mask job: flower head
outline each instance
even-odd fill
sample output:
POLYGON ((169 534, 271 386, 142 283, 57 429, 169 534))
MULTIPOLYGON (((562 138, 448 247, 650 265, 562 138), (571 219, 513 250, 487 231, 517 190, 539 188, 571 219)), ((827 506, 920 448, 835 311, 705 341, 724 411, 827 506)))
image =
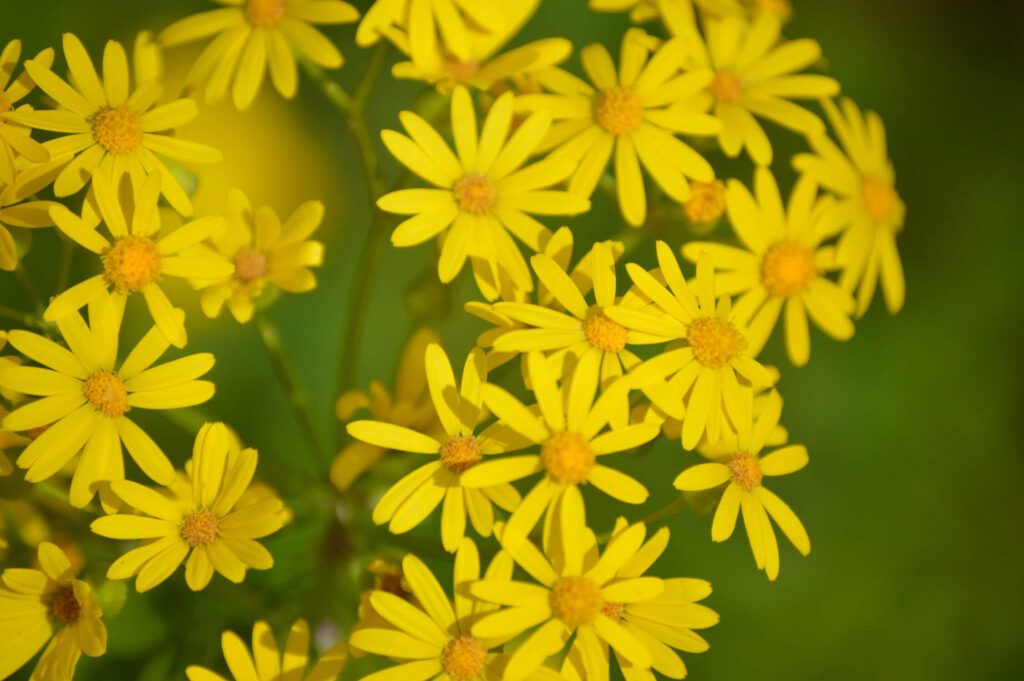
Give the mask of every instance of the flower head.
POLYGON ((743 9, 737 0, 589 0, 588 7, 592 10, 600 12, 614 12, 629 11, 631 21, 635 23, 644 23, 656 19, 661 20, 673 36, 684 34, 695 26, 697 9, 709 16, 735 16, 741 14, 743 9))
MULTIPOLYGON (((13 271, 18 261, 17 247, 8 227, 33 228, 48 227, 54 224, 48 213, 49 209, 58 205, 51 201, 29 200, 35 193, 53 181, 55 175, 60 166, 60 161, 28 167, 20 172, 16 181, 9 185, 0 178, 0 269, 13 271)), ((0 121, 0 143, 2 143, 3 125, 0 121)))
MULTIPOLYGON (((14 184, 18 170, 16 166, 16 159, 20 157, 31 163, 46 163, 50 158, 49 150, 39 142, 32 139, 30 127, 9 120, 7 114, 13 111, 31 111, 31 106, 23 104, 15 110, 15 105, 31 92, 35 86, 30 74, 25 70, 16 78, 12 79, 21 55, 21 40, 15 39, 8 42, 0 53, 0 186, 14 184)), ((54 56, 53 48, 46 48, 33 59, 34 63, 49 67, 52 63, 54 56)), ((0 266, 2 266, 3 250, 2 242, 0 242, 0 266)))

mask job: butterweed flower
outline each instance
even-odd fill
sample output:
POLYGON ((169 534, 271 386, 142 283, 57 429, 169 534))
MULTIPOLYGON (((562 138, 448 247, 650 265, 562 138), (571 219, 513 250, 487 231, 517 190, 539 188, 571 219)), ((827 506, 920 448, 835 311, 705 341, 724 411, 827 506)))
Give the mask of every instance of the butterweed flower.
POLYGON ((701 233, 705 233, 712 230, 717 224, 721 216, 726 212, 727 196, 725 184, 719 179, 708 183, 704 182, 690 181, 690 196, 682 203, 682 210, 688 221, 692 230, 701 233))
POLYGON ((726 463, 716 462, 695 465, 682 472, 673 483, 678 489, 692 491, 710 489, 728 483, 715 512, 711 530, 713 542, 725 541, 733 534, 738 514, 742 514, 748 538, 759 570, 764 570, 770 580, 775 580, 779 571, 779 555, 777 542, 769 515, 802 555, 808 555, 811 543, 802 524, 790 507, 762 484, 763 477, 785 475, 802 469, 808 462, 807 449, 801 445, 788 445, 761 457, 760 453, 778 424, 781 413, 782 401, 777 392, 772 390, 765 409, 755 423, 751 417, 738 424, 738 434, 725 433, 733 453, 726 463))
MULTIPOLYGON (((282 653, 268 623, 260 619, 253 626, 250 652, 243 640, 234 632, 226 631, 221 634, 221 645, 224 658, 234 681, 334 681, 343 669, 348 657, 347 645, 343 643, 336 644, 319 657, 308 674, 310 635, 308 624, 302 619, 292 624, 282 653)), ((224 681, 223 677, 204 667, 192 665, 185 669, 187 678, 191 681, 224 681)))
MULTIPOLYGON (((14 185, 17 173, 16 160, 19 156, 32 163, 46 163, 49 159, 49 152, 41 143, 31 138, 31 128, 8 121, 7 114, 11 111, 30 111, 31 107, 24 104, 16 110, 14 106, 34 89, 35 85, 28 72, 24 71, 16 78, 12 79, 21 55, 21 40, 15 39, 8 42, 0 53, 0 184, 14 185)), ((47 48, 34 57, 34 62, 48 67, 52 64, 54 53, 53 48, 47 48)), ((0 258, 3 257, 2 244, 0 244, 0 258)))
POLYGON ((96 603, 89 584, 76 578, 76 573, 64 552, 51 542, 44 542, 39 545, 37 555, 40 569, 7 568, 0 576, 0 679, 6 678, 29 661, 45 645, 45 649, 37 662, 31 677, 32 681, 71 681, 81 653, 94 657, 105 654, 107 645, 107 632, 102 620, 102 611, 96 603))
POLYGON ((729 216, 735 232, 745 248, 700 241, 684 244, 683 254, 695 263, 703 252, 709 253, 719 273, 716 279, 716 290, 721 294, 739 296, 733 309, 735 316, 748 321, 748 339, 751 355, 759 354, 784 308, 786 345, 790 360, 797 366, 805 365, 811 353, 807 321, 808 315, 825 333, 838 340, 848 340, 855 331, 849 316, 854 308, 853 298, 824 274, 837 268, 835 247, 822 245, 822 241, 838 232, 834 201, 829 197, 819 198, 817 181, 805 175, 796 184, 785 209, 776 180, 769 169, 761 167, 755 173, 755 196, 737 180, 731 180, 729 186, 729 216))
MULTIPOLYGON (((13 271, 18 261, 17 247, 8 227, 35 228, 53 226, 53 222, 49 215, 49 209, 60 204, 49 201, 27 200, 52 181, 61 162, 57 161, 30 167, 20 172, 16 181, 9 185, 0 179, 0 269, 13 271)), ((4 124, 0 123, 0 131, 4 124)))
POLYGON ((349 3, 338 0, 232 0, 218 3, 231 6, 199 13, 177 21, 159 34, 158 39, 166 47, 216 36, 203 50, 190 71, 187 79, 190 86, 203 89, 207 103, 215 103, 224 98, 230 85, 233 104, 240 110, 247 109, 257 95, 267 69, 276 90, 290 100, 297 92, 297 64, 293 49, 309 60, 325 68, 338 69, 343 63, 341 52, 313 25, 350 23, 359 19, 358 11, 349 3))
MULTIPOLYGON (((17 432, 46 427, 20 454, 16 465, 27 470, 25 480, 39 483, 57 473, 81 451, 70 489, 70 502, 75 507, 83 507, 92 499, 100 482, 124 479, 122 443, 142 471, 157 484, 169 484, 174 478, 173 467, 158 445, 128 416, 132 409, 172 409, 199 404, 213 397, 214 384, 199 379, 215 364, 213 354, 198 353, 152 367, 170 344, 155 326, 144 336, 117 368, 118 342, 124 303, 105 295, 90 302, 88 325, 77 311, 56 321, 66 347, 35 333, 15 329, 8 334, 11 345, 28 358, 44 366, 18 366, 8 362, 0 363, 0 385, 26 394, 41 396, 13 410, 3 421, 3 428, 17 432)), ((184 313, 171 311, 181 319, 184 313)))
POLYGON ((681 35, 693 26, 696 20, 695 8, 713 16, 738 15, 744 10, 736 0, 589 0, 588 7, 592 10, 600 12, 618 12, 629 11, 631 21, 635 23, 643 23, 659 18, 673 35, 681 35))
POLYGON ((863 315, 872 300, 876 286, 880 280, 887 308, 892 315, 901 309, 905 296, 904 274, 896 244, 896 234, 903 229, 906 208, 894 187, 895 171, 888 156, 885 130, 881 118, 873 111, 862 113, 853 101, 845 97, 840 103, 842 110, 831 101, 825 99, 822 104, 842 150, 825 134, 808 138, 814 154, 799 154, 792 159, 795 168, 814 177, 822 186, 838 195, 840 219, 845 230, 839 240, 836 258, 843 270, 839 281, 844 290, 857 293, 857 316, 863 315))
POLYGON ((185 561, 186 582, 193 591, 205 589, 215 570, 234 583, 242 582, 248 569, 266 570, 274 566, 271 554, 255 540, 276 532, 283 525, 280 513, 282 502, 273 496, 244 506, 240 501, 253 479, 258 457, 255 449, 244 449, 232 456, 229 431, 222 423, 207 423, 197 433, 189 471, 189 483, 180 495, 167 495, 130 481, 120 481, 111 486, 113 493, 140 514, 110 514, 93 521, 90 528, 98 535, 111 538, 143 540, 138 547, 123 555, 112 564, 107 574, 108 579, 126 579, 136 575, 136 589, 141 593, 163 582, 185 561))

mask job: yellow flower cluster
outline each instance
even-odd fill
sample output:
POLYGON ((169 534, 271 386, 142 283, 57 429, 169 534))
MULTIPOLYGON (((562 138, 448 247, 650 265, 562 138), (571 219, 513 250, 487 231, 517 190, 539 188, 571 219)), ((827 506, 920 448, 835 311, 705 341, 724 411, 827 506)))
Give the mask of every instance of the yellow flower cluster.
MULTIPOLYGON (((477 291, 464 309, 487 324, 457 375, 440 336, 422 327, 402 354, 394 391, 375 381, 365 393, 341 380, 335 411, 351 439, 313 484, 334 483, 340 507, 356 503, 399 541, 439 511, 441 551, 454 555, 454 587, 448 592, 419 558, 408 553, 398 567, 376 560, 377 587, 364 594, 352 635, 323 654, 305 678, 333 681, 350 653, 382 655, 396 663, 363 681, 607 679, 614 662, 630 681, 685 677, 682 656, 709 648, 697 631, 715 625, 719 615, 700 603, 712 590, 705 580, 647 574, 669 545, 670 530, 651 526, 700 495, 716 504, 710 538, 725 541, 741 515, 756 566, 774 581, 781 567, 775 525, 803 556, 811 542, 798 516, 763 483, 806 466, 807 448, 786 444, 777 372, 760 357, 781 315, 789 360, 797 367, 810 360, 809 319, 830 337, 847 341, 880 285, 890 313, 903 306, 905 284, 895 240, 905 218, 880 117, 839 96, 837 80, 808 70, 822 62, 818 42, 781 35, 791 7, 783 0, 590 0, 591 9, 659 25, 625 30, 616 59, 602 43, 582 47, 575 74, 570 41, 555 36, 502 51, 537 10, 541 0, 376 0, 363 15, 341 0, 214 0, 220 7, 180 19, 157 34, 163 48, 208 39, 190 68, 185 96, 166 98, 158 47, 146 33, 135 43, 133 68, 120 42, 106 43, 98 70, 79 38, 64 34, 60 74, 53 48, 23 61, 17 39, 0 52, 0 269, 22 270, 23 228, 56 228, 72 257, 84 253, 93 276, 59 289, 33 313, 2 309, 21 327, 0 333, 0 382, 0 476, 14 475, 90 514, 95 536, 133 543, 99 575, 79 572, 78 551, 36 541, 38 570, 12 567, 0 573, 0 680, 43 650, 32 679, 70 680, 80 655, 103 655, 107 634, 95 585, 134 577, 137 594, 157 587, 183 566, 187 587, 202 591, 216 572, 235 584, 276 562, 261 540, 293 521, 292 512, 274 491, 256 481, 258 456, 225 424, 202 418, 190 457, 165 452, 132 410, 168 410, 205 404, 214 394, 214 354, 200 352, 159 360, 190 342, 173 278, 185 279, 204 315, 254 322, 315 455, 321 450, 308 408, 264 311, 279 290, 297 294, 315 289, 325 246, 312 238, 326 214, 321 201, 303 202, 285 221, 235 188, 227 194, 223 214, 194 215, 185 165, 219 163, 222 153, 179 132, 202 112, 192 93, 246 110, 259 94, 265 71, 282 97, 293 98, 304 70, 343 115, 362 159, 375 216, 351 296, 342 363, 359 365, 358 344, 379 233, 400 249, 436 240, 436 278, 448 285, 469 265, 477 291), (671 473, 682 494, 672 507, 597 533, 583 498, 635 507, 648 501, 649 488, 622 470, 626 452, 642 455, 661 435, 708 460, 671 473), (414 178, 386 188, 362 109, 388 46, 401 53, 391 76, 424 82, 445 105, 404 111, 379 135, 384 147, 414 178), (354 45, 379 45, 352 97, 324 72, 344 63, 336 41, 315 27, 356 23, 354 45), (809 150, 791 159, 798 178, 785 200, 771 169, 775 149, 762 120, 802 136, 809 150), (589 213, 600 202, 618 206, 623 229, 610 239, 544 223, 589 213), (148 330, 126 354, 118 346, 134 293, 143 294, 148 330), (753 163, 752 183, 718 176, 722 158, 743 155, 753 163), (485 570, 469 529, 498 549, 485 570), (404 453, 426 455, 413 470, 384 466, 404 453), (388 480, 378 496, 359 486, 368 478, 388 480), (636 246, 655 232, 649 261, 636 246), (125 449, 146 481, 125 467, 125 449), (22 101, 38 89, 38 108, 22 101), (726 221, 732 234, 712 235, 726 221)), ((293 624, 282 654, 267 622, 254 623, 251 649, 232 631, 221 638, 226 665, 237 681, 302 680, 308 663, 309 627, 302 619, 293 624)), ((211 669, 189 666, 190 681, 222 681, 211 669)))

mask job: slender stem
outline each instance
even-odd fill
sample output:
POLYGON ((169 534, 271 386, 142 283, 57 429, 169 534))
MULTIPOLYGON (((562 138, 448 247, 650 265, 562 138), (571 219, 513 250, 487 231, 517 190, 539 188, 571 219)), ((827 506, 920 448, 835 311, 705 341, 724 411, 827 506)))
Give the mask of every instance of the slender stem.
MULTIPOLYGON (((681 495, 674 500, 637 521, 646 524, 649 530, 651 525, 664 518, 672 515, 680 511, 688 506, 687 500, 685 495, 681 495)), ((597 539, 599 544, 606 543, 611 537, 611 531, 598 535, 597 539)))
POLYGON ((54 295, 58 295, 67 289, 69 281, 74 251, 74 243, 69 239, 61 234, 61 249, 58 273, 56 280, 55 290, 54 295))
POLYGON ((41 315, 43 310, 42 302, 33 282, 21 263, 19 263, 14 270, 15 277, 25 293, 32 308, 36 310, 38 315, 41 315))
POLYGON ((27 313, 5 306, 0 305, 0 316, 11 320, 25 326, 39 329, 43 329, 43 324, 39 318, 34 315, 27 313))

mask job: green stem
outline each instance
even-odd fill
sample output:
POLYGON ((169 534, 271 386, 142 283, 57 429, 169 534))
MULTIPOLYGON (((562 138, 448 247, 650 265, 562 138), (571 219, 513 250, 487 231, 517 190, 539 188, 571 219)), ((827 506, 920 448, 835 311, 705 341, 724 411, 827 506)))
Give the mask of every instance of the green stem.
MULTIPOLYGON (((651 525, 664 518, 673 515, 687 507, 688 503, 685 495, 681 495, 674 500, 635 522, 641 522, 648 526, 649 531, 651 525)), ((611 531, 598 535, 597 539, 599 544, 605 544, 611 537, 611 531)))
POLYGON ((42 316, 43 307, 41 299, 31 279, 21 263, 19 263, 14 270, 15 277, 25 293, 32 308, 36 310, 37 315, 42 316))
POLYGON ((54 296, 58 295, 67 289, 69 281, 74 251, 74 243, 69 239, 65 237, 61 233, 61 249, 59 265, 54 296))
POLYGON ((34 315, 27 313, 5 306, 0 305, 0 316, 11 320, 25 326, 43 330, 44 326, 40 319, 34 315))

